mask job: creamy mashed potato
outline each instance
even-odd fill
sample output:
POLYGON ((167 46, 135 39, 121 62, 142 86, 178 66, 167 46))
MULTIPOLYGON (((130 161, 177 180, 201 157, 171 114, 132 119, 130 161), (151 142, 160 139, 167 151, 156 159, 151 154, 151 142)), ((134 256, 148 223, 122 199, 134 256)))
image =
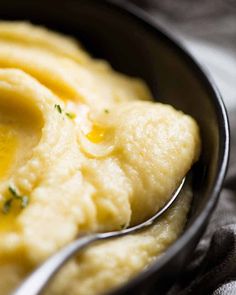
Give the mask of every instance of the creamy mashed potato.
MULTIPOLYGON (((125 76, 116 72, 104 61, 95 60, 82 50, 75 40, 26 23, 16 22, 0 22, 0 216, 0 286, 1 294, 7 295, 36 267, 57 250, 71 241, 80 233, 88 232, 117 230, 140 222, 151 215, 166 202, 198 157, 200 148, 200 143, 198 127, 193 119, 169 106, 152 102, 152 96, 143 81, 125 76)), ((158 223, 150 229, 143 232, 100 244, 89 248, 74 259, 62 270, 46 293, 53 295, 79 295, 100 294, 125 282, 145 268, 176 239, 183 229, 191 198, 191 190, 185 189, 178 201, 158 223)))

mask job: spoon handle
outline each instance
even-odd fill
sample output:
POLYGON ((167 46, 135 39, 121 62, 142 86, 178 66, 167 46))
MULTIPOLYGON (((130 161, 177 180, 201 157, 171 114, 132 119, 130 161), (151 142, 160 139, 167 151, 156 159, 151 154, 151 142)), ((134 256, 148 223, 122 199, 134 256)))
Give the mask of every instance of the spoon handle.
POLYGON ((23 283, 12 295, 36 295, 40 294, 50 281, 56 274, 65 263, 67 261, 77 252, 87 246, 100 239, 104 239, 103 235, 97 234, 85 236, 74 241, 74 242, 63 248, 58 252, 52 256, 44 263, 31 274, 23 283))

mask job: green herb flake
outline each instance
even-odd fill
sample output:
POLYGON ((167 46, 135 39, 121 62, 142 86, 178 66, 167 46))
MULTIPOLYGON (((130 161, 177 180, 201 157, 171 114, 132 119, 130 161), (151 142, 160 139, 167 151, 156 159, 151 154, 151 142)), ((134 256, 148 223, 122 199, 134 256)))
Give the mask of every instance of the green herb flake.
POLYGON ((66 116, 71 119, 74 119, 76 116, 76 114, 70 112, 66 112, 66 116))
POLYGON ((104 109, 104 111, 107 115, 109 112, 109 110, 108 109, 104 109))
POLYGON ((54 106, 57 111, 61 114, 62 113, 62 109, 60 105, 59 104, 55 104, 54 106))
POLYGON ((10 193, 12 194, 13 198, 20 199, 21 201, 22 196, 17 193, 16 189, 11 186, 9 186, 9 188, 8 188, 10 193))
POLYGON ((2 210, 3 213, 6 214, 10 211, 12 204, 14 200, 20 202, 20 205, 22 209, 27 207, 29 203, 29 197, 27 196, 21 196, 18 192, 17 194, 17 190, 11 186, 9 186, 8 189, 11 195, 11 198, 7 199, 3 205, 2 210))
POLYGON ((6 200, 3 205, 2 212, 5 214, 9 213, 13 200, 13 198, 9 198, 11 199, 6 200))
POLYGON ((15 189, 11 186, 10 185, 8 189, 9 191, 12 195, 12 196, 17 197, 18 197, 18 195, 15 189))

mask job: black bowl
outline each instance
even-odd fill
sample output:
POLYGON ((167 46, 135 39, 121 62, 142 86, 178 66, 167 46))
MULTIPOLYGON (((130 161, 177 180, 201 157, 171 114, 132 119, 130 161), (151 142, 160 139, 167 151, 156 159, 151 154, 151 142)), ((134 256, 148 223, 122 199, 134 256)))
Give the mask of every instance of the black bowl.
POLYGON ((39 1, 21 0, 1 0, 0 8, 0 18, 5 19, 25 19, 37 24, 41 24, 58 31, 68 33, 78 38, 93 55, 106 59, 112 64, 114 68, 129 75, 141 77, 147 82, 158 101, 170 104, 193 116, 200 126, 203 146, 200 160, 193 170, 193 184, 194 198, 188 221, 184 232, 162 257, 158 259, 151 266, 111 294, 143 294, 155 286, 155 294, 161 294, 181 272, 182 267, 190 259, 190 255, 203 233, 209 218, 216 204, 226 171, 229 152, 229 130, 226 112, 219 93, 211 80, 189 54, 171 37, 153 23, 148 15, 133 6, 122 8, 116 4, 104 1, 86 0, 43 0, 39 1))

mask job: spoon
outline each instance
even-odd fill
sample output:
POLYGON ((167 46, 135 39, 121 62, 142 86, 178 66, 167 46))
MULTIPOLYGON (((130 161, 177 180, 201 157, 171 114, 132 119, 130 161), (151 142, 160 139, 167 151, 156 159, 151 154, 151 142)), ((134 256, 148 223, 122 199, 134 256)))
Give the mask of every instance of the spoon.
POLYGON ((63 248, 53 255, 47 260, 30 275, 22 284, 12 295, 37 295, 41 293, 45 288, 51 280, 67 261, 76 254, 82 249, 91 244, 97 241, 110 239, 124 236, 133 233, 140 231, 149 227, 154 224, 161 215, 166 212, 176 199, 178 196, 185 182, 185 177, 179 186, 172 195, 168 202, 160 209, 153 216, 147 220, 137 225, 133 226, 129 228, 116 231, 101 233, 97 233, 91 234, 78 238, 63 248))

